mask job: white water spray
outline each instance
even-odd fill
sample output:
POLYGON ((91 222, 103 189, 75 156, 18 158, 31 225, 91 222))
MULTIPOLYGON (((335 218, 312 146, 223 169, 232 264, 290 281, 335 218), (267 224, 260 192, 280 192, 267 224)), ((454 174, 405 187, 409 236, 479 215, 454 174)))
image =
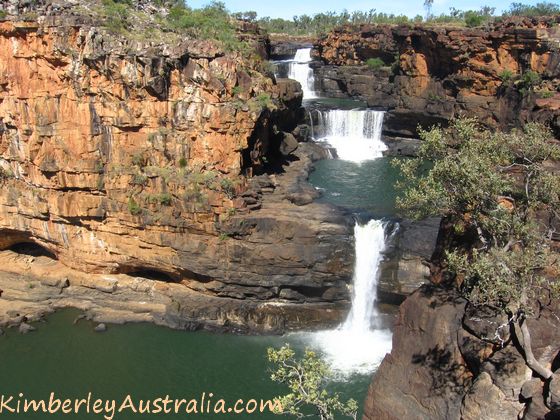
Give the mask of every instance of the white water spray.
POLYGON ((314 82, 315 84, 313 69, 308 65, 312 61, 311 56, 311 48, 306 48, 302 49, 297 49, 294 60, 289 63, 288 78, 298 81, 301 85, 304 99, 316 98, 316 95, 314 91, 314 82))
POLYGON ((321 118, 319 120, 322 127, 322 137, 317 140, 323 142, 335 148, 340 159, 358 162, 375 159, 382 156, 387 147, 381 139, 383 124, 384 112, 371 110, 331 110, 327 111, 320 111, 321 118))

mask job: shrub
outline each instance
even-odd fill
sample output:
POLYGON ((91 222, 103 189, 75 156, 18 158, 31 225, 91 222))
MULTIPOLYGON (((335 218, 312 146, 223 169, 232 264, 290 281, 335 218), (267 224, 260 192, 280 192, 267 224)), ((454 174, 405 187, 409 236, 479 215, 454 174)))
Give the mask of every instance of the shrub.
POLYGON ((467 27, 471 28, 480 26, 488 19, 485 16, 475 11, 468 11, 466 12, 465 13, 465 23, 467 27))
POLYGON ((135 174, 133 178, 132 183, 135 185, 145 185, 147 181, 148 177, 142 174, 135 174))
POLYGON ((524 88, 530 89, 533 88, 541 83, 541 78, 540 74, 531 70, 530 70, 526 72, 521 76, 521 82, 524 88))
POLYGON ((382 59, 378 58, 371 58, 367 60, 366 63, 369 68, 373 70, 378 70, 383 67, 385 66, 385 62, 382 59))
POLYGON ((230 199, 234 197, 235 195, 235 187, 233 181, 228 178, 222 178, 220 182, 220 185, 222 190, 230 199))
POLYGON ((499 75, 499 77, 504 85, 505 84, 509 83, 513 78, 514 76, 514 74, 511 70, 507 69, 504 69, 499 75))
POLYGON ((185 157, 181 157, 179 160, 179 167, 182 168, 186 168, 188 163, 186 158, 185 157))
POLYGON ((549 98, 551 98, 555 96, 555 92, 554 91, 544 90, 539 92, 540 97, 544 99, 549 98))
POLYGON ((132 164, 139 167, 144 167, 146 163, 146 161, 144 155, 141 153, 136 153, 138 154, 134 154, 131 159, 132 164))
POLYGON ((103 0, 104 12, 106 19, 105 25, 110 31, 117 32, 121 32, 127 29, 127 23, 130 16, 130 7, 132 4, 132 0, 103 0))
POLYGON ((7 12, 3 10, 0 10, 0 19, 5 19, 7 16, 7 12))
POLYGON ((138 215, 142 213, 142 210, 138 203, 137 203, 133 197, 130 197, 128 202, 128 206, 129 212, 133 215, 138 215))

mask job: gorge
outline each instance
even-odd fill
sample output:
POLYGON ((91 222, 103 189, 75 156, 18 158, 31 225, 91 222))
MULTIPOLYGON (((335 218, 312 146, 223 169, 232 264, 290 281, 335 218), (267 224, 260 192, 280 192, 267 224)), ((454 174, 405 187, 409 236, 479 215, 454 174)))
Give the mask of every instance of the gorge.
MULTIPOLYGON (((2 0, 0 5, 10 13, 0 19, 0 319, 0 346, 11 383, 0 383, 0 394, 19 388, 39 395, 57 387, 61 393, 90 390, 114 398, 126 390, 148 398, 151 391, 197 393, 203 388, 229 398, 272 397, 284 391, 267 381, 266 348, 288 342, 300 352, 307 347, 317 350, 337 374, 333 389, 358 400, 365 419, 420 418, 517 418, 536 419, 545 412, 544 389, 534 381, 527 398, 531 373, 513 345, 499 349, 485 340, 487 326, 505 321, 494 313, 479 313, 451 290, 438 288, 438 256, 444 251, 449 227, 437 217, 414 222, 396 214, 394 183, 403 177, 391 161, 415 156, 419 147, 418 128, 443 125, 460 115, 474 116, 492 130, 517 128, 528 121, 544 122, 560 137, 560 17, 511 19, 483 28, 452 28, 405 25, 344 26, 312 40, 269 35, 249 21, 238 22, 237 35, 251 46, 251 57, 209 41, 176 36, 167 28, 143 37, 98 26, 90 0, 77 9, 75 2, 38 2, 32 13, 18 1, 2 0), (540 84, 528 86, 524 79, 506 80, 507 74, 539 74, 540 84), (35 327, 39 330, 20 338, 15 331, 35 327), (98 324, 110 324, 103 335, 92 331, 98 324), (33 380, 38 376, 53 378, 43 383, 33 380), (37 349, 48 349, 48 354, 37 356, 37 349), (83 366, 79 373, 68 367, 83 366)), ((534 321, 536 357, 557 368, 560 341, 553 311, 534 321)))

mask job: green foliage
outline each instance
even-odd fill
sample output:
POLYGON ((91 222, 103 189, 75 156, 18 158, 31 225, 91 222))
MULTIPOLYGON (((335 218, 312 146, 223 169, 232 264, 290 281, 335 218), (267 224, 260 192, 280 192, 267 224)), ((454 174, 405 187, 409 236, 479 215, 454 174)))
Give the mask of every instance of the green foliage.
POLYGON ((130 9, 132 5, 132 1, 126 0, 103 0, 103 9, 106 19, 105 25, 110 31, 117 32, 122 32, 128 28, 128 20, 130 16, 130 9))
POLYGON ((428 95, 428 99, 431 101, 438 102, 436 101, 441 101, 444 99, 441 96, 433 92, 429 92, 428 95))
POLYGON ((526 89, 531 89, 537 86, 541 83, 541 78, 540 74, 531 70, 528 71, 524 73, 523 73, 520 80, 521 80, 521 85, 526 89))
POLYGON ((138 154, 134 154, 131 158, 131 161, 133 165, 143 168, 146 164, 146 160, 143 154, 144 153, 136 153, 138 154))
POLYGON ((382 59, 378 58, 371 58, 367 60, 366 63, 369 68, 373 70, 378 70, 383 67, 385 66, 385 62, 382 59))
POLYGON ((168 193, 163 193, 161 194, 148 196, 148 201, 152 204, 157 204, 166 206, 170 206, 172 202, 172 195, 168 193))
POLYGON ((133 176, 132 183, 135 185, 140 185, 142 186, 146 184, 148 177, 143 174, 136 174, 133 176))
POLYGON ((271 98, 270 94, 266 93, 262 93, 257 96, 256 100, 258 104, 259 104, 261 108, 267 108, 271 109, 275 106, 271 98))
POLYGON ((506 133, 480 129, 475 119, 461 119, 454 122, 449 132, 437 127, 428 131, 420 130, 422 142, 418 158, 394 162, 401 168, 403 180, 396 186, 402 191, 397 203, 398 208, 411 217, 422 218, 432 215, 445 216, 455 227, 455 233, 471 240, 470 246, 449 250, 447 257, 449 271, 455 275, 464 295, 473 302, 499 307, 512 313, 529 313, 539 294, 552 290, 554 285, 548 284, 540 274, 547 260, 551 232, 532 217, 538 212, 557 214, 560 210, 560 181, 557 175, 549 171, 544 164, 547 159, 560 159, 560 148, 548 141, 553 136, 546 128, 536 123, 528 124, 523 130, 506 133))
POLYGON ((248 45, 237 38, 235 22, 230 15, 223 2, 217 1, 213 1, 208 5, 200 9, 192 9, 183 5, 177 5, 171 8, 169 13, 167 19, 172 28, 186 33, 198 39, 209 39, 218 41, 226 50, 233 51, 247 51, 248 45))
POLYGON ((278 398, 282 410, 277 407, 277 413, 300 418, 310 417, 306 410, 313 410, 321 420, 333 420, 342 416, 356 419, 358 407, 357 402, 351 399, 344 403, 340 401, 340 395, 329 393, 326 388, 333 375, 328 366, 312 350, 306 350, 302 359, 298 359, 288 344, 278 349, 268 348, 268 360, 275 366, 270 378, 274 381, 285 385, 290 389, 288 394, 278 398))
POLYGON ((5 19, 7 16, 7 12, 3 10, 0 10, 0 19, 5 19))
POLYGON ((547 98, 551 98, 555 96, 555 92, 554 91, 546 90, 542 90, 544 91, 540 91, 539 94, 540 97, 545 99, 547 98))
POLYGON ((128 203, 128 207, 130 214, 135 215, 140 215, 142 212, 142 210, 138 203, 137 203, 133 197, 130 197, 128 203))
POLYGON ((222 178, 220 182, 220 186, 223 192, 231 199, 235 197, 235 186, 232 180, 228 178, 222 178))
POLYGON ((0 181, 3 181, 9 179, 14 178, 14 173, 9 169, 5 169, 1 167, 0 168, 0 181))
POLYGON ((504 13, 504 15, 509 16, 552 16, 560 14, 560 7, 557 3, 547 2, 541 2, 534 5, 528 5, 521 3, 516 2, 512 3, 508 12, 504 13))
POLYGON ((485 16, 475 11, 470 10, 465 12, 465 18, 464 16, 466 26, 471 28, 481 26, 487 19, 485 16))
POLYGON ((265 17, 258 20, 259 25, 271 33, 285 33, 295 35, 316 35, 328 32, 338 26, 349 24, 353 25, 366 24, 406 24, 418 21, 416 17, 413 21, 405 15, 398 15, 382 13, 377 13, 374 8, 367 11, 356 11, 349 13, 346 9, 339 13, 332 11, 324 13, 320 13, 310 16, 308 15, 294 16, 292 20, 288 20, 280 18, 275 18, 265 17))
POLYGON ((180 168, 186 168, 188 163, 187 159, 185 157, 181 157, 178 162, 180 168))
POLYGON ((507 84, 512 81, 515 75, 511 70, 507 69, 505 69, 499 74, 499 78, 500 78, 503 84, 507 84))

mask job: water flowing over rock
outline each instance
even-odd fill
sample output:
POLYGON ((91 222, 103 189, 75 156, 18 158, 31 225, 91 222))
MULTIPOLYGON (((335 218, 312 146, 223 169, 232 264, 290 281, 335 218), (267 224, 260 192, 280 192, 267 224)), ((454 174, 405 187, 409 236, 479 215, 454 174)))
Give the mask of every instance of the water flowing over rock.
POLYGON ((342 159, 356 162, 374 159, 382 156, 387 147, 381 140, 383 126, 384 112, 371 110, 332 110, 322 111, 318 110, 319 124, 318 130, 321 134, 317 140, 326 143, 335 149, 338 157, 342 159))
POLYGON ((311 56, 311 48, 297 49, 294 59, 289 64, 288 77, 299 82, 303 91, 303 99, 311 99, 316 97, 315 90, 314 92, 315 80, 313 70, 309 65, 312 59, 311 56))
POLYGON ((377 300, 377 285, 379 277, 379 269, 385 248, 386 236, 384 222, 377 220, 371 220, 362 226, 357 222, 354 229, 355 243, 355 260, 353 280, 352 303, 351 309, 345 322, 336 330, 321 332, 314 334, 314 341, 325 355, 333 369, 342 375, 349 375, 355 373, 370 373, 375 369, 383 358, 391 350, 391 332, 382 325, 376 308, 377 300))

